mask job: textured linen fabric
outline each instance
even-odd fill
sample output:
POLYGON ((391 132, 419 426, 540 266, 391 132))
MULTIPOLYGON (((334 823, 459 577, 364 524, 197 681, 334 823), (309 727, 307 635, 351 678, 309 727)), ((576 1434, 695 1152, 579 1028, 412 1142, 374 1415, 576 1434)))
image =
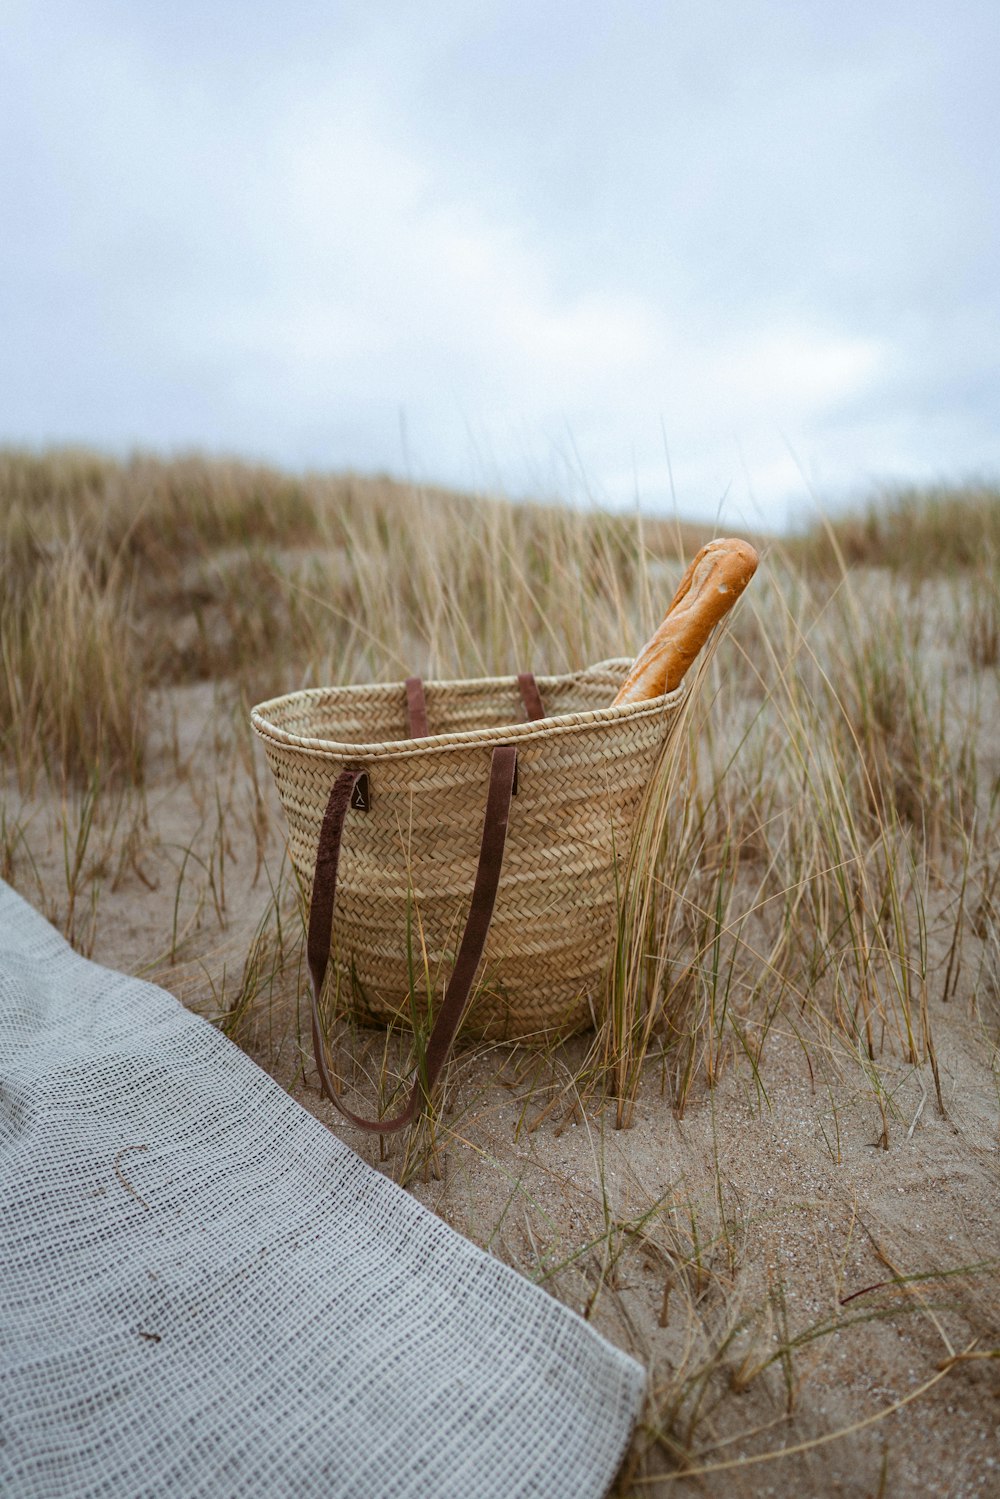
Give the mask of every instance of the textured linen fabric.
POLYGON ((641 1398, 644 1370, 547 1294, 466 1241, 337 1140, 231 1043, 160 988, 85 961, 9 887, 0 882, 0 1492, 12 1499, 69 1499, 73 1496, 345 1496, 382 1499, 533 1495, 577 1499, 604 1494, 622 1457, 641 1398))

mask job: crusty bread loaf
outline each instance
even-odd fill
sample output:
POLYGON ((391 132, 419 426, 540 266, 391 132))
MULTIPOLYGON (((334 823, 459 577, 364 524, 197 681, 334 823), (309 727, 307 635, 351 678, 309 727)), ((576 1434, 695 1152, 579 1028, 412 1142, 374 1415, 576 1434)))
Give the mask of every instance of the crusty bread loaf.
POLYGON ((662 623, 638 655, 613 705, 640 701, 662 695, 678 686, 714 627, 730 610, 752 577, 758 565, 758 555, 750 544, 736 537, 711 541, 695 557, 685 574, 662 623))

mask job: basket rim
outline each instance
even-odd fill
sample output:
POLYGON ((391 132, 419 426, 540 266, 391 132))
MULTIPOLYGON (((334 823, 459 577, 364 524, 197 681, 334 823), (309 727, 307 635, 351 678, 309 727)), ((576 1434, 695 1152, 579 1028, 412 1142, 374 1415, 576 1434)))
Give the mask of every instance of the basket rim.
MULTIPOLYGON (((671 692, 638 702, 562 714, 535 720, 427 736, 423 738, 369 742, 345 741, 291 733, 270 720, 269 714, 292 703, 312 699, 350 699, 369 695, 374 691, 404 693, 405 682, 354 684, 301 689, 257 704, 251 709, 250 722, 258 736, 278 749, 341 760, 356 758, 405 758, 463 748, 554 738, 588 727, 623 723, 659 714, 668 709, 679 708, 689 692, 687 680, 671 692)), ((426 689, 440 689, 508 687, 515 674, 449 680, 425 679, 426 689)), ((578 671, 536 678, 540 686, 572 682, 588 675, 628 668, 632 662, 627 658, 615 658, 578 671)))

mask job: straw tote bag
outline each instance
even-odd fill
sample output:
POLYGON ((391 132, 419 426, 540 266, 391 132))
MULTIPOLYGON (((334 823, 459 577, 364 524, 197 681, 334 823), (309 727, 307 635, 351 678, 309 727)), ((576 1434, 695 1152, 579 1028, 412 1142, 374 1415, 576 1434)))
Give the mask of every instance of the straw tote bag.
POLYGON ((632 663, 615 659, 569 675, 350 686, 303 690, 260 704, 252 712, 288 821, 291 857, 304 889, 311 892, 307 938, 314 1047, 322 1088, 341 1112, 363 1128, 390 1133, 410 1123, 433 1088, 464 1015, 471 1034, 501 1038, 572 1033, 594 1024, 614 947, 621 891, 636 814, 684 699, 685 689, 639 703, 609 708, 632 663), (442 990, 422 1067, 405 1110, 391 1120, 365 1121, 343 1107, 327 1069, 320 1011, 321 994, 330 982, 362 1021, 381 1024, 412 1013, 413 996, 425 1008, 442 990))

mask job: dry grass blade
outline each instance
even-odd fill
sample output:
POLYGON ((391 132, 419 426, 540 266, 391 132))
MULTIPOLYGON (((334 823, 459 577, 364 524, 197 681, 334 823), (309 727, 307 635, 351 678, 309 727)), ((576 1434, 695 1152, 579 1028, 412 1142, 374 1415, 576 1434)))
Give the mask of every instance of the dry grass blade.
MULTIPOLYGON (((685 1484, 711 1494, 755 1495, 765 1463, 778 1493, 990 1491, 1000 1305, 995 1245, 1000 1107, 1000 791, 1000 504, 994 488, 971 486, 875 497, 871 509, 765 545, 761 569, 700 673, 679 731, 652 781, 635 845, 615 850, 619 925, 605 1010, 589 1038, 463 1045, 421 1130, 384 1148, 346 1132, 351 1144, 459 1229, 560 1296, 650 1368, 650 1399, 616 1492, 624 1496, 685 1484)), ((0 872, 97 960, 155 977, 230 1033, 310 1110, 333 1122, 317 1092, 308 1043, 303 894, 289 864, 278 805, 246 721, 246 705, 307 685, 567 671, 633 653, 656 624, 708 529, 344 476, 298 476, 199 458, 114 460, 70 452, 0 454, 0 872)), ((393 930, 411 933, 407 1023, 385 1033, 346 1019, 351 984, 328 996, 334 1064, 345 1092, 365 1109, 401 1096, 448 973, 426 934, 424 893, 394 910, 393 930)))

